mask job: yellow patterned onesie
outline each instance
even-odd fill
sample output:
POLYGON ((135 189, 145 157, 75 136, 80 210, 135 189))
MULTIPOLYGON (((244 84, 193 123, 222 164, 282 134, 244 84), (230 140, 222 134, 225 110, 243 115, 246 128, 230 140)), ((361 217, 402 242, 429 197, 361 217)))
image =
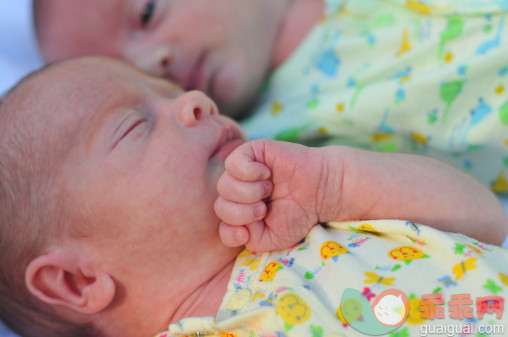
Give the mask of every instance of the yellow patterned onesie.
POLYGON ((310 336, 315 337, 383 335, 396 337, 423 336, 430 334, 445 335, 451 331, 457 336, 465 335, 472 336, 505 335, 508 331, 508 314, 503 314, 504 300, 508 292, 508 249, 484 244, 459 234, 444 233, 432 228, 405 221, 377 220, 373 221, 331 223, 325 226, 316 225, 304 240, 290 249, 262 254, 253 253, 246 250, 238 256, 224 299, 216 317, 187 318, 170 325, 168 330, 157 337, 183 336, 260 337, 310 336))
POLYGON ((241 123, 250 138, 266 138, 296 142, 312 146, 342 144, 375 150, 420 153, 440 158, 468 172, 497 192, 508 193, 508 0, 324 0, 326 4, 326 15, 314 28, 289 59, 273 72, 249 118, 241 123))

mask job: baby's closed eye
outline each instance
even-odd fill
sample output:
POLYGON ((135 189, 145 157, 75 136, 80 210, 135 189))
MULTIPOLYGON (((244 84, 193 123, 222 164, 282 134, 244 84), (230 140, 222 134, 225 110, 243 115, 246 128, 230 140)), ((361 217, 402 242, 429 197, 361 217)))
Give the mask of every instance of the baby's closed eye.
POLYGON ((150 121, 146 118, 142 116, 133 113, 128 115, 121 123, 115 133, 115 139, 113 147, 114 148, 121 142, 125 140, 136 140, 142 137, 150 128, 150 121))
POLYGON ((143 118, 144 119, 140 119, 133 123, 122 138, 124 138, 128 136, 130 137, 134 137, 136 139, 140 138, 149 127, 149 123, 148 120, 143 118))

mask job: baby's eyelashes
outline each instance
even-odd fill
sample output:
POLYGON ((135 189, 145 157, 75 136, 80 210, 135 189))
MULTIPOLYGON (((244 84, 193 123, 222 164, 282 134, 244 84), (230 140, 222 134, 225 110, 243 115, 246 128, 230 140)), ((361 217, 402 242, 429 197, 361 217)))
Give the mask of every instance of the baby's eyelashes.
POLYGON ((140 138, 150 127, 149 121, 145 118, 134 113, 130 113, 123 120, 118 127, 114 135, 114 139, 112 149, 113 149, 122 141, 127 138, 136 140, 140 138))
POLYGON ((141 119, 133 123, 130 127, 122 138, 122 139, 126 137, 136 137, 133 139, 137 139, 140 138, 147 129, 149 127, 149 123, 147 119, 141 119))

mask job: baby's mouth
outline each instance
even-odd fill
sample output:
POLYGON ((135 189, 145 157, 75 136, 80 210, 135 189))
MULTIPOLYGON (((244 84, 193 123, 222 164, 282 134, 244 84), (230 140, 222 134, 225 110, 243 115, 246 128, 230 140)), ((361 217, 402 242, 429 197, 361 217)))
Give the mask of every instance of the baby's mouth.
POLYGON ((213 152, 210 158, 217 158, 223 160, 225 160, 229 154, 235 150, 238 146, 245 142, 245 138, 239 129, 233 124, 229 124, 222 129, 220 136, 213 152))

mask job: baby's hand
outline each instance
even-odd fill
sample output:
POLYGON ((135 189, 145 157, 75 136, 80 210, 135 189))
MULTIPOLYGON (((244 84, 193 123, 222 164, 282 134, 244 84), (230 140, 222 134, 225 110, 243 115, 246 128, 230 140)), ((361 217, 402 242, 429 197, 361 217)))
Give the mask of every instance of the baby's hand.
POLYGON ((218 191, 220 195, 215 204, 215 212, 222 221, 219 229, 222 242, 228 246, 239 246, 245 244, 248 249, 258 252, 288 248, 296 244, 307 235, 310 230, 320 219, 320 212, 323 205, 323 189, 327 191, 327 186, 322 185, 327 179, 325 159, 321 150, 296 144, 265 140, 257 140, 243 144, 228 157, 225 164, 226 171, 218 181, 218 191))

